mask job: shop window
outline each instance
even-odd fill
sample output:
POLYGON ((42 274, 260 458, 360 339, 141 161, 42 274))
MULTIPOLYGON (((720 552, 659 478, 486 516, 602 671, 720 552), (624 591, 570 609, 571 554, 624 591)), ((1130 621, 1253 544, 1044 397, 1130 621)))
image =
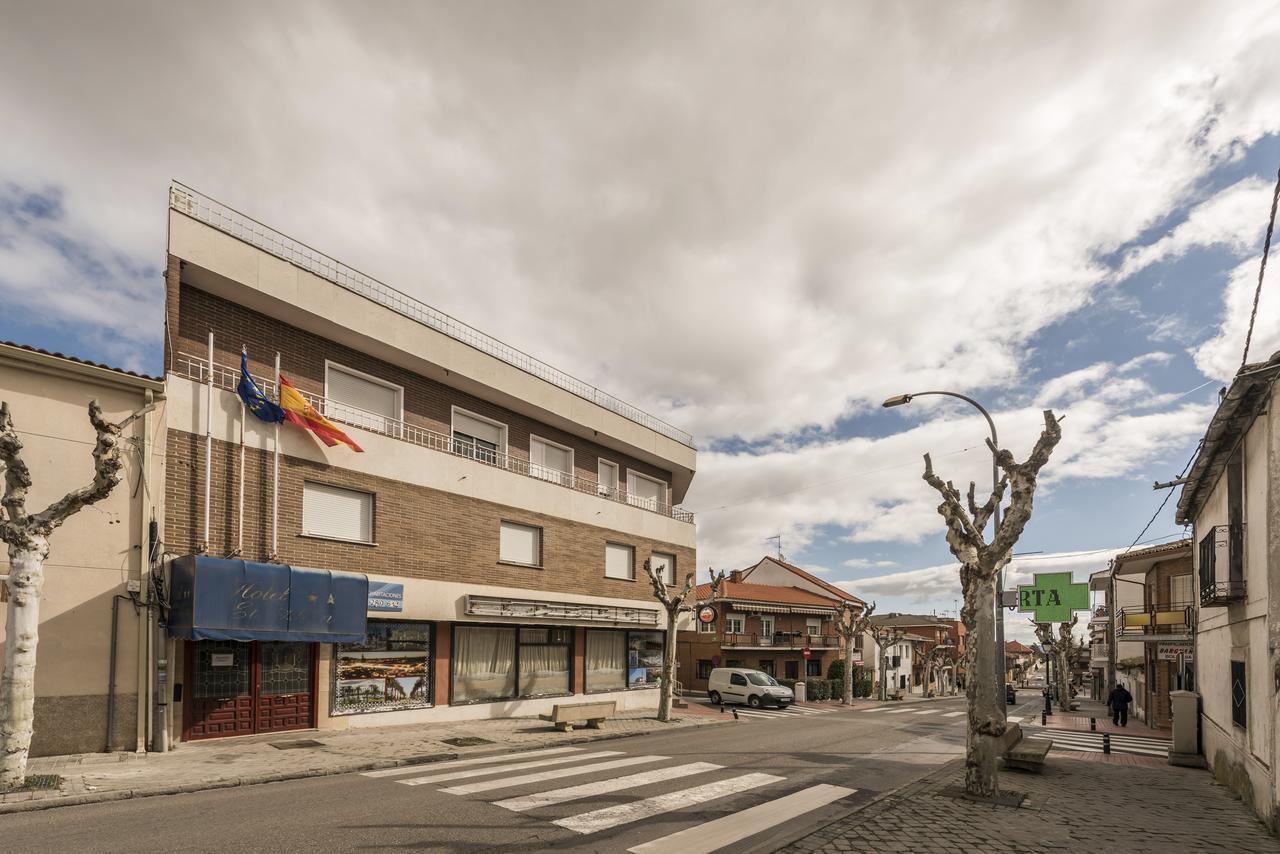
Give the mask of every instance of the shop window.
POLYGON ((519 631, 518 659, 519 663, 519 695, 523 697, 544 696, 570 693, 570 677, 572 628, 521 627, 519 631))
POLYGON ((605 577, 632 581, 635 577, 634 572, 634 548, 625 544, 605 543, 605 577))
POLYGON ((332 714, 338 715, 429 707, 432 703, 431 646, 434 624, 425 622, 370 620, 364 644, 337 644, 335 656, 332 714))
POLYGON ((513 698, 516 694, 516 629, 512 627, 468 626, 455 626, 453 640, 452 702, 465 702, 513 698))
POLYGON ((705 680, 710 678, 713 667, 711 660, 698 660, 697 663, 696 678, 705 680))
POLYGON ((659 684, 661 678, 664 641, 663 632, 628 632, 628 687, 659 684))
POLYGON ((660 682, 664 644, 663 632, 654 631, 624 631, 590 630, 586 634, 586 691, 593 692, 657 686, 660 682))
POLYGON ((808 659, 806 662, 806 677, 820 677, 822 674, 820 661, 815 659, 808 659))
POLYGON ((499 561, 506 563, 514 563, 527 566, 540 567, 542 563, 542 529, 537 527, 502 521, 500 527, 499 561))
POLYGON ((313 482, 303 482, 303 533, 307 535, 364 543, 372 542, 374 497, 371 493, 313 482))

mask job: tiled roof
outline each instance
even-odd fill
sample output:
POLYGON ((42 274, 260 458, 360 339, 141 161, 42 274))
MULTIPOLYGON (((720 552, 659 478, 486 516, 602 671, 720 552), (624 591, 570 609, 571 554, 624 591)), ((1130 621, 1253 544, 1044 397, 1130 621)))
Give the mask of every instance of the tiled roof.
POLYGON ((162 378, 126 370, 57 352, 9 341, 0 340, 0 345, 11 347, 25 351, 61 359, 80 364, 110 371, 124 375, 157 382, 163 382, 162 378))
MULTIPOLYGON (((819 578, 795 565, 773 557, 765 557, 769 560, 781 566, 802 578, 826 590, 838 599, 865 605, 864 601, 849 592, 819 578)), ((750 568, 746 572, 750 572, 750 568)))
POLYGON ((953 621, 935 617, 923 615, 897 614, 885 614, 883 615, 873 615, 870 619, 871 624, 886 626, 902 626, 906 627, 919 626, 938 626, 946 628, 952 627, 953 621))
POLYGON ((1121 553, 1115 557, 1115 564, 1122 564, 1130 561, 1147 559, 1168 552, 1170 553, 1185 550, 1190 554, 1191 538, 1185 538, 1167 543, 1156 545, 1141 549, 1137 549, 1121 553))
POLYGON ((1020 654, 1025 653, 1030 653, 1034 652, 1031 648, 1015 640, 1006 642, 1006 648, 1007 652, 1020 654))
MULTIPOLYGON (((763 603, 835 608, 839 604, 836 600, 794 587, 733 582, 726 579, 721 585, 717 593, 717 599, 739 600, 763 603)), ((704 583, 697 586, 697 594, 700 600, 705 600, 711 593, 711 583, 704 583)))

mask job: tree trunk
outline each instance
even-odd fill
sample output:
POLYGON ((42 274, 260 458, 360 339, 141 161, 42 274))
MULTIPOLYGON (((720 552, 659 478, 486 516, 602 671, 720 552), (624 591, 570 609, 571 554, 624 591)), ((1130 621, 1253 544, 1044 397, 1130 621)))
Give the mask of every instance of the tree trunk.
POLYGON ((996 687, 995 660, 989 651, 995 637, 994 578, 980 579, 973 572, 965 590, 964 620, 969 636, 966 687, 969 715, 966 748, 966 792, 977 797, 992 798, 999 794, 997 766, 999 737, 1004 729, 1003 699, 996 687))
POLYGON ((668 615, 668 624, 666 630, 666 640, 662 676, 660 685, 659 704, 657 717, 659 721, 665 722, 670 721, 676 668, 676 642, 678 613, 668 615))
POLYGON ((28 754, 32 737, 35 698, 34 681, 36 667, 39 621, 39 604, 44 579, 43 564, 48 548, 46 538, 33 536, 30 548, 11 547, 9 551, 10 569, 8 584, 9 598, 5 639, 5 655, 3 675, 0 679, 0 791, 23 786, 28 754))
POLYGON ((853 637, 847 637, 846 642, 843 681, 843 703, 851 706, 853 697, 853 637))
POLYGON ((888 656, 884 654, 882 647, 880 657, 880 675, 879 698, 882 702, 887 700, 887 676, 888 656))

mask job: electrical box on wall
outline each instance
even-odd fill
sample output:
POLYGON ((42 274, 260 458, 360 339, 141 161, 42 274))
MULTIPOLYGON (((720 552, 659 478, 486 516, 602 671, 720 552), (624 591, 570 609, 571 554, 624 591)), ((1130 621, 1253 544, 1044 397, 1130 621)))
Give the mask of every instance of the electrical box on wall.
POLYGON ((126 580, 126 591, 129 593, 139 593, 141 589, 141 584, 139 580, 126 580))

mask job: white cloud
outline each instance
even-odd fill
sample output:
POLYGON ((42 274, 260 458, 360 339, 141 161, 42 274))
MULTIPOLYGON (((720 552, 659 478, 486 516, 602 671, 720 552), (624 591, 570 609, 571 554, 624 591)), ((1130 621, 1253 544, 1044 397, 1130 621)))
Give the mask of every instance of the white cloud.
POLYGON ((845 567, 856 569, 873 568, 889 568, 897 565, 896 561, 886 560, 877 560, 860 557, 856 557, 842 561, 841 565, 845 567))
MULTIPOLYGON (((510 4, 500 14, 465 4, 426 3, 369 9, 319 3, 285 9, 229 1, 220 5, 83 4, 72 21, 46 3, 10 7, 0 37, 0 107, 22 130, 0 136, 0 179, 66 188, 67 234, 117 248, 137 264, 163 260, 163 183, 175 175, 532 353, 707 437, 784 435, 873 405, 888 394, 918 387, 995 388, 1016 381, 1029 336, 1085 304, 1108 273, 1093 259, 1132 240, 1194 195, 1204 174, 1280 124, 1275 17, 1266 3, 1189 6, 1170 16, 1154 1, 1107 6, 807 4, 804 12, 754 4, 510 4)), ((3 295, 23 311, 56 311, 50 292, 8 286, 3 295)), ((138 325, 106 313, 101 322, 123 335, 138 325)), ((91 312, 91 295, 64 294, 91 312)))
MULTIPOLYGON (((1220 324, 1215 335, 1196 348, 1193 353, 1196 366, 1206 375, 1228 384, 1241 366, 1245 340, 1256 291, 1261 256, 1242 262, 1231 271, 1223 297, 1224 309, 1220 324)), ((1265 361, 1280 348, 1280 290, 1275 280, 1276 259, 1280 254, 1280 247, 1274 246, 1269 263, 1273 272, 1263 284, 1249 354, 1249 362, 1265 361)))

